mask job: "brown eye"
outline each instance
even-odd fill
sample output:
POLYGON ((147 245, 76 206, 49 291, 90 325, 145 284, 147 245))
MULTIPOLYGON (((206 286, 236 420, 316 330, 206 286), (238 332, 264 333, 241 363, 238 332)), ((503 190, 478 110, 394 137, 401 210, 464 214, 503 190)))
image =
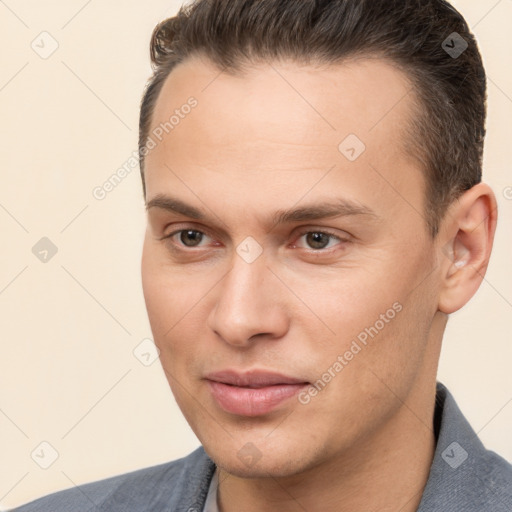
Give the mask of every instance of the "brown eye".
POLYGON ((317 252, 326 252, 337 245, 342 245, 345 240, 331 233, 322 231, 304 231, 299 235, 298 242, 299 242, 297 246, 300 248, 313 250, 317 252))
POLYGON ((311 248, 316 249, 324 249, 328 245, 330 240, 332 236, 325 233, 317 232, 311 232, 306 234, 306 239, 307 243, 311 248))
POLYGON ((185 246, 190 247, 196 247, 203 240, 204 234, 198 231, 194 230, 183 230, 179 232, 180 234, 179 239, 185 246))

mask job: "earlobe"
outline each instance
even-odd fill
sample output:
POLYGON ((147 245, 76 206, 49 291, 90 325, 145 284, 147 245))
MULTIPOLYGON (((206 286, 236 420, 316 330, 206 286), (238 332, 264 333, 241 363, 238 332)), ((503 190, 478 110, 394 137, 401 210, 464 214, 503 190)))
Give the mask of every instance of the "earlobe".
POLYGON ((451 207, 443 222, 442 235, 442 280, 439 301, 439 310, 447 314, 453 313, 465 305, 476 292, 481 284, 487 268, 491 252, 496 225, 497 211, 495 195, 487 185, 480 183, 463 194, 451 207))

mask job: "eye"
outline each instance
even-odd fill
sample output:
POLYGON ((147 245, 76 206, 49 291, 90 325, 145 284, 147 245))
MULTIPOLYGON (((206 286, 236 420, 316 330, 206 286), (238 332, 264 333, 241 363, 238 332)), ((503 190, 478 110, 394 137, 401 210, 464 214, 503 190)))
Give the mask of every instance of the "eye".
POLYGON ((185 229, 183 230, 176 231, 162 238, 164 239, 168 239, 172 241, 177 245, 181 247, 187 247, 189 248, 200 247, 201 242, 206 238, 210 238, 206 234, 200 231, 192 229, 185 229))
POLYGON ((330 242, 343 242, 346 241, 337 236, 331 233, 322 231, 306 231, 301 233, 300 234, 299 241, 303 238, 308 247, 304 247, 299 245, 294 245, 303 248, 308 248, 313 249, 316 251, 327 249, 330 249, 337 244, 330 242))
MULTIPOLYGON (((302 231, 293 246, 294 247, 309 249, 315 252, 326 252, 337 245, 350 241, 327 231, 316 230, 302 231)), ((185 250, 204 246, 211 242, 211 237, 204 232, 194 229, 181 229, 173 232, 161 238, 161 240, 168 240, 172 244, 171 248, 178 250, 185 250)))

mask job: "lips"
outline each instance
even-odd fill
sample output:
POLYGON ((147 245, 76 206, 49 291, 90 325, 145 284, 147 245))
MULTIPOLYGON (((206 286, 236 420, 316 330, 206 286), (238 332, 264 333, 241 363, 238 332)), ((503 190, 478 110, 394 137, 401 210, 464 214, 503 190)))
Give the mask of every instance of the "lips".
POLYGON ((241 416, 257 416, 269 413, 285 401, 293 397, 310 383, 303 380, 272 372, 260 371, 252 371, 243 373, 227 370, 206 375, 206 380, 213 398, 224 411, 241 416))

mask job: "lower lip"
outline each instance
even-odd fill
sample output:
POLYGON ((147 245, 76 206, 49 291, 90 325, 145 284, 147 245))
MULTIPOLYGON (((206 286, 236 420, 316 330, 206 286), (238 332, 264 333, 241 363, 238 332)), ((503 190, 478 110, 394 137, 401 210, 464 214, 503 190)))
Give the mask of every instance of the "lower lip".
POLYGON ((230 413, 245 416, 259 416, 270 412, 284 401, 298 394, 300 390, 306 387, 308 383, 274 385, 260 388, 251 388, 234 386, 214 381, 208 381, 211 392, 214 398, 221 408, 230 413))

